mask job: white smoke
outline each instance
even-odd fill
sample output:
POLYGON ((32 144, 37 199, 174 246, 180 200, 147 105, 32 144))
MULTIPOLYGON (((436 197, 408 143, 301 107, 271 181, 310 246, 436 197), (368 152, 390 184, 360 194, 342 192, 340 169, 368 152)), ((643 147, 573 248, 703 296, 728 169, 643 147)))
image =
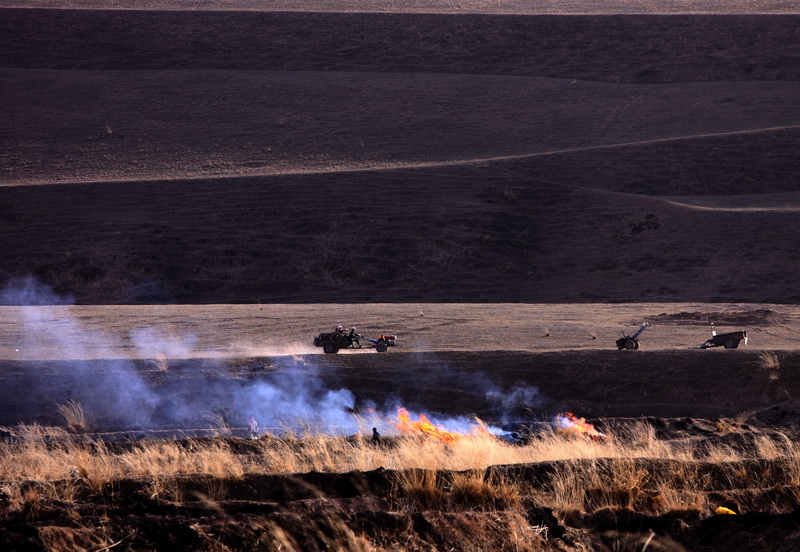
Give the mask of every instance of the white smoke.
POLYGON ((325 386, 315 365, 309 362, 293 363, 291 357, 275 359, 284 366, 237 389, 230 397, 231 403, 241 412, 240 417, 244 418, 247 413, 255 415, 260 424, 274 431, 309 431, 313 433, 332 434, 348 434, 358 431, 358 420, 352 413, 356 397, 347 389, 330 389, 325 386))
POLYGON ((183 334, 179 335, 169 334, 155 328, 147 327, 141 327, 132 329, 129 335, 131 340, 139 353, 139 358, 151 358, 166 357, 172 359, 188 358, 192 356, 197 342, 196 336, 189 334, 183 334))
POLYGON ((14 279, 10 281, 0 293, 0 305, 13 305, 32 306, 55 305, 68 305, 73 303, 73 298, 56 295, 50 287, 40 283, 35 278, 29 277, 22 279, 14 279))
MULTIPOLYGON (((22 305, 24 347, 51 351, 53 368, 48 370, 24 370, 25 385, 31 392, 21 400, 36 400, 51 410, 70 399, 78 400, 94 419, 98 428, 122 430, 141 429, 192 429, 208 427, 209 414, 222 415, 230 426, 244 427, 249 416, 255 416, 261 427, 277 432, 308 432, 332 435, 349 435, 376 427, 385 435, 397 434, 394 425, 398 407, 407 408, 414 421, 423 413, 435 425, 452 432, 471 433, 477 425, 475 417, 443 415, 418 404, 405 404, 406 400, 415 398, 393 396, 380 407, 368 402, 361 404, 350 390, 327 383, 313 356, 303 354, 307 348, 298 344, 289 352, 270 357, 270 369, 252 366, 240 373, 232 373, 230 366, 220 359, 197 358, 195 335, 177 335, 154 327, 136 327, 127 337, 135 349, 134 360, 116 359, 114 352, 129 345, 97 328, 89 328, 71 311, 69 298, 60 297, 47 287, 31 279, 15 283, 0 292, 0 302, 7 305, 22 305), (160 378, 158 370, 141 359, 156 359, 161 357, 169 360, 160 378)), ((517 419, 521 412, 539 405, 542 400, 536 387, 519 385, 507 390, 483 374, 454 370, 433 360, 427 385, 447 390, 456 382, 477 397, 485 396, 484 406, 501 422, 517 419)), ((431 357, 420 357, 417 362, 428 363, 431 357)))

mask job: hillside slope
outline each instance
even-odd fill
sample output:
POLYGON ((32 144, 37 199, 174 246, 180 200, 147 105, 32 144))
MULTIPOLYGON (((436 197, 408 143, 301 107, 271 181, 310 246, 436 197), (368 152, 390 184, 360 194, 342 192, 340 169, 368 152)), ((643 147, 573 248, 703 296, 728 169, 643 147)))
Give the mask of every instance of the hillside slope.
POLYGON ((4 9, 0 25, 0 96, 5 125, 0 131, 0 228, 4 254, 0 260, 0 285, 34 278, 80 303, 377 302, 558 302, 679 301, 798 302, 797 197, 800 60, 795 49, 798 16, 557 16, 183 12, 4 9))

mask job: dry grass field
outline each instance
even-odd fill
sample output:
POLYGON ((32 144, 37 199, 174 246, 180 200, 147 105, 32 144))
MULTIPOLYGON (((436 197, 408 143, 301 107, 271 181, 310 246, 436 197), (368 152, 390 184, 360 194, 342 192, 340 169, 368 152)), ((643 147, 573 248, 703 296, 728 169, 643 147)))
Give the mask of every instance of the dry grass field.
POLYGON ((666 551, 787 551, 800 549, 800 310, 800 188, 800 8, 794 1, 610 1, 432 0, 0 0, 0 503, 0 550, 15 550, 666 551), (371 345, 325 356, 311 338, 340 324, 355 325, 367 338, 396 333, 398 345, 380 354, 371 345), (713 322, 719 332, 747 330, 748 342, 735 349, 697 347, 711 336, 713 322), (617 350, 614 340, 647 322, 638 350, 617 350), (248 438, 248 417, 258 419, 257 439, 248 438))

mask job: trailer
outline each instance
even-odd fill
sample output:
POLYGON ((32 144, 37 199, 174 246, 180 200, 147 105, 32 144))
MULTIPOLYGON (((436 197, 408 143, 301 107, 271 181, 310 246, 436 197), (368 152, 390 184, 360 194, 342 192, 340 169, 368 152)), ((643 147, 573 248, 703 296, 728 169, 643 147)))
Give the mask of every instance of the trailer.
POLYGON ((623 334, 615 343, 619 351, 620 350, 628 350, 639 349, 639 344, 638 337, 650 324, 646 322, 643 322, 639 329, 632 335, 627 335, 623 334))
POLYGON ((699 345, 699 349, 704 349, 721 346, 727 349, 737 349, 742 340, 746 346, 747 342, 747 334, 745 330, 741 330, 719 334, 716 331, 714 322, 712 325, 712 337, 699 345))

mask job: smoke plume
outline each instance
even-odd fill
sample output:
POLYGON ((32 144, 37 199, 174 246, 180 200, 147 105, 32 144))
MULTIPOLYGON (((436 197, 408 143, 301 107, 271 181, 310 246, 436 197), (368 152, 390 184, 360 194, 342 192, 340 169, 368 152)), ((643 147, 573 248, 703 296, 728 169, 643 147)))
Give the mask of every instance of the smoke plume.
MULTIPOLYGON (((20 371, 26 394, 18 401, 34 401, 39 410, 54 412, 57 406, 71 399, 79 402, 89 414, 93 427, 104 430, 189 429, 209 428, 209 420, 224 420, 232 427, 244 427, 250 415, 256 417, 261 427, 273 432, 297 432, 334 435, 344 435, 367 431, 376 426, 383 435, 392 435, 398 408, 407 408, 413 418, 424 413, 432 423, 443 426, 453 432, 468 433, 476 424, 474 417, 443 415, 412 397, 393 396, 380 405, 358 400, 350 390, 327 383, 313 355, 272 355, 270 370, 250 365, 236 374, 224 360, 196 358, 196 337, 165 332, 156 327, 136 327, 126 336, 132 359, 113 358, 122 345, 117 338, 97 328, 88 327, 70 311, 70 298, 60 297, 47 287, 31 279, 14 283, 0 293, 0 301, 6 305, 22 305, 22 346, 34 350, 48 350, 57 361, 48 362, 47 369, 33 362, 20 371)), ((434 360, 430 368, 430 384, 446 390, 454 382, 477 397, 483 396, 488 409, 500 424, 512 422, 543 403, 536 387, 518 385, 508 389, 481 373, 457 371, 434 360)), ((30 408, 19 408, 20 418, 11 423, 30 423, 30 408)))

